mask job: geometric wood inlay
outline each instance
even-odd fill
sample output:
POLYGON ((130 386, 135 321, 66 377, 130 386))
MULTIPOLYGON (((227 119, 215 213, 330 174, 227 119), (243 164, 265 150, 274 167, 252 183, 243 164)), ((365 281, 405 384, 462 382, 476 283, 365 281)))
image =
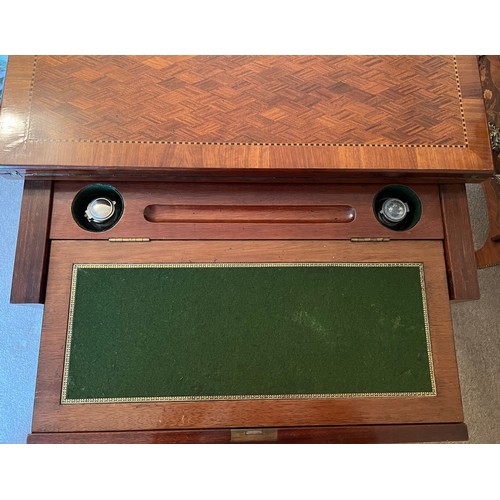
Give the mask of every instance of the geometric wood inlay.
POLYGON ((82 142, 171 144, 276 145, 422 147, 468 147, 461 93, 456 60, 453 56, 72 56, 41 56, 35 60, 30 95, 30 114, 28 142, 82 142))

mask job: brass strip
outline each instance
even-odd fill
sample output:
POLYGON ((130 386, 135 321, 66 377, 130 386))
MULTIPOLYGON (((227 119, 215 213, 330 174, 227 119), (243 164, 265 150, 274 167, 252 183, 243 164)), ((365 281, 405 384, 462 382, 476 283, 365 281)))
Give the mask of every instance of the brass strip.
POLYGON ((242 142, 225 142, 193 141, 171 141, 121 140, 117 139, 113 140, 87 139, 27 139, 27 142, 42 143, 82 143, 105 144, 145 144, 168 145, 191 145, 214 146, 248 146, 271 147, 342 147, 405 148, 469 148, 468 144, 446 145, 448 144, 387 144, 383 143, 379 144, 367 143, 264 143, 242 142))
POLYGON ((437 395, 435 379, 434 368, 432 360, 432 347, 430 333, 430 327, 428 319, 427 299, 426 295, 424 270, 422 264, 420 264, 419 268, 423 310, 426 339, 428 359, 429 361, 429 368, 431 380, 432 394, 437 395))
POLYGON ((149 242, 152 241, 148 238, 109 238, 108 241, 111 242, 149 242))
POLYGON ((386 242, 390 241, 390 238, 386 237, 354 237, 349 240, 352 242, 386 242))
POLYGON ((61 399, 61 404, 93 404, 136 403, 163 402, 191 402, 214 401, 232 401, 255 400, 298 400, 321 399, 343 399, 366 398, 394 398, 403 397, 407 398, 422 397, 433 397, 437 395, 434 386, 432 392, 405 392, 383 393, 350 393, 328 394, 280 394, 258 395, 224 395, 202 396, 142 397, 112 398, 67 399, 64 393, 61 399))
POLYGON ((77 281, 78 265, 74 263, 72 271, 72 277, 69 308, 67 332, 66 344, 64 362, 61 403, 64 403, 66 399, 69 367, 70 356, 73 327, 73 322, 75 302, 75 297, 77 281))
POLYGON ((29 91, 28 112, 25 120, 24 129, 24 137, 25 141, 29 141, 30 127, 31 118, 32 112, 33 90, 34 88, 36 71, 38 56, 35 55, 34 58, 32 72, 31 81, 29 91))
POLYGON ((458 65, 456 56, 453 56, 453 60, 455 73, 455 77, 457 85, 461 117, 462 121, 462 125, 464 133, 464 137, 465 147, 468 147, 468 143, 467 132, 463 102, 462 94, 461 89, 459 73, 458 69, 458 65))
POLYGON ((89 404, 122 403, 201 401, 243 400, 300 399, 337 399, 360 398, 407 397, 428 397, 437 395, 433 363, 425 284, 423 263, 402 262, 398 263, 383 262, 355 263, 308 263, 304 262, 292 263, 277 262, 279 263, 160 263, 156 264, 146 263, 91 263, 73 264, 72 280, 65 355, 61 399, 61 404, 89 404), (70 399, 66 398, 69 371, 69 367, 77 277, 78 269, 100 268, 214 268, 247 267, 387 267, 418 267, 419 269, 425 332, 432 391, 427 392, 361 393, 318 394, 281 394, 247 395, 178 396, 111 398, 70 399))
POLYGON ((231 429, 231 442, 276 442, 278 439, 278 429, 263 428, 258 429, 231 429))
POLYGON ((183 263, 76 263, 73 265, 80 269, 89 268, 162 268, 206 268, 211 267, 216 268, 239 267, 253 267, 257 268, 264 267, 423 267, 423 263, 405 262, 317 262, 313 263, 307 262, 268 262, 264 263, 256 262, 201 262, 197 263, 189 262, 183 263))

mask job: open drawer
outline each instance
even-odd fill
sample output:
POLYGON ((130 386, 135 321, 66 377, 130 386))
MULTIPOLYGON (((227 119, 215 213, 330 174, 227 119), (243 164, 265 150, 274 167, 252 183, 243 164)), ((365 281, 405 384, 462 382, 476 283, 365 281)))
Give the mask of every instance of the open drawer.
POLYGON ((114 243, 106 241, 52 241, 31 442, 224 442, 228 441, 377 442, 448 440, 466 440, 454 346, 442 241, 351 242, 347 241, 167 241, 114 243))

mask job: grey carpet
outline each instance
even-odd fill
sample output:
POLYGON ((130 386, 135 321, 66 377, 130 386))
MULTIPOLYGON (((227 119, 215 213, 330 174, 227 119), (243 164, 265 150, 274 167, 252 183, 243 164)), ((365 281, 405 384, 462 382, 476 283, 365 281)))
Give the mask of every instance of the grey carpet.
MULTIPOLYGON (((478 270, 481 296, 479 301, 452 302, 452 311, 457 357, 464 410, 465 421, 468 426, 470 443, 500 443, 500 266, 478 270)), ((486 206, 481 185, 468 185, 467 190, 475 248, 480 248, 485 240, 488 229, 486 206)))

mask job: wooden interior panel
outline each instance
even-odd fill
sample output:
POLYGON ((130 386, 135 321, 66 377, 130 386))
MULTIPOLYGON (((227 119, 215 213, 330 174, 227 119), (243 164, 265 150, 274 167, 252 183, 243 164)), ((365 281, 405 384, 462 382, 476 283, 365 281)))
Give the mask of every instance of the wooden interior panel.
POLYGON ((84 230, 72 219, 71 208, 74 196, 89 183, 63 181, 55 183, 54 205, 50 238, 55 239, 97 239, 120 238, 181 239, 346 239, 364 237, 381 237, 395 239, 442 239, 443 231, 438 187, 430 185, 409 185, 421 199, 423 209, 421 219, 415 227, 406 231, 394 231, 383 226, 378 222, 373 212, 373 198, 384 185, 292 184, 278 184, 160 183, 140 182, 134 183, 110 182, 123 196, 125 207, 124 213, 118 224, 110 230, 97 233, 84 230), (182 219, 163 222, 148 222, 145 210, 152 205, 184 207, 182 219), (352 207, 345 222, 324 220, 324 210, 330 210, 331 206, 352 207), (185 206, 194 207, 186 211, 185 206), (284 209, 289 214, 284 216, 284 209))
POLYGON ((444 244, 450 294, 451 300, 472 300, 480 298, 480 292, 477 272, 469 211, 466 192, 464 185, 441 185, 440 189, 444 227, 444 244))
POLYGON ((194 242, 184 241, 128 243, 54 241, 52 245, 46 308, 43 325, 32 432, 73 432, 208 428, 400 424, 462 422, 463 418, 453 340, 442 246, 440 242, 425 241, 372 243, 293 241, 212 241, 194 242), (437 395, 424 397, 401 397, 289 400, 262 400, 147 403, 123 403, 80 405, 60 405, 72 265, 76 262, 93 262, 126 263, 131 262, 346 262, 424 262, 428 312, 437 395))
MULTIPOLYGON (((274 442, 280 444, 288 443, 333 444, 402 443, 457 441, 468 441, 468 433, 465 424, 456 423, 454 424, 382 425, 313 427, 291 428, 284 428, 276 429, 276 440, 255 439, 251 442, 262 443, 274 442)), ((28 443, 37 444, 130 444, 172 444, 231 443, 231 429, 209 430, 169 431, 104 432, 54 433, 37 433, 28 435, 28 443)))
POLYGON ((236 205, 230 206, 226 205, 204 204, 191 205, 187 204, 155 204, 147 206, 144 210, 144 217, 148 222, 164 224, 165 223, 261 223, 278 224, 285 223, 300 224, 307 223, 311 224, 318 223, 326 224, 350 223, 355 219, 356 213, 354 208, 348 205, 327 205, 323 206, 313 205, 236 205))

